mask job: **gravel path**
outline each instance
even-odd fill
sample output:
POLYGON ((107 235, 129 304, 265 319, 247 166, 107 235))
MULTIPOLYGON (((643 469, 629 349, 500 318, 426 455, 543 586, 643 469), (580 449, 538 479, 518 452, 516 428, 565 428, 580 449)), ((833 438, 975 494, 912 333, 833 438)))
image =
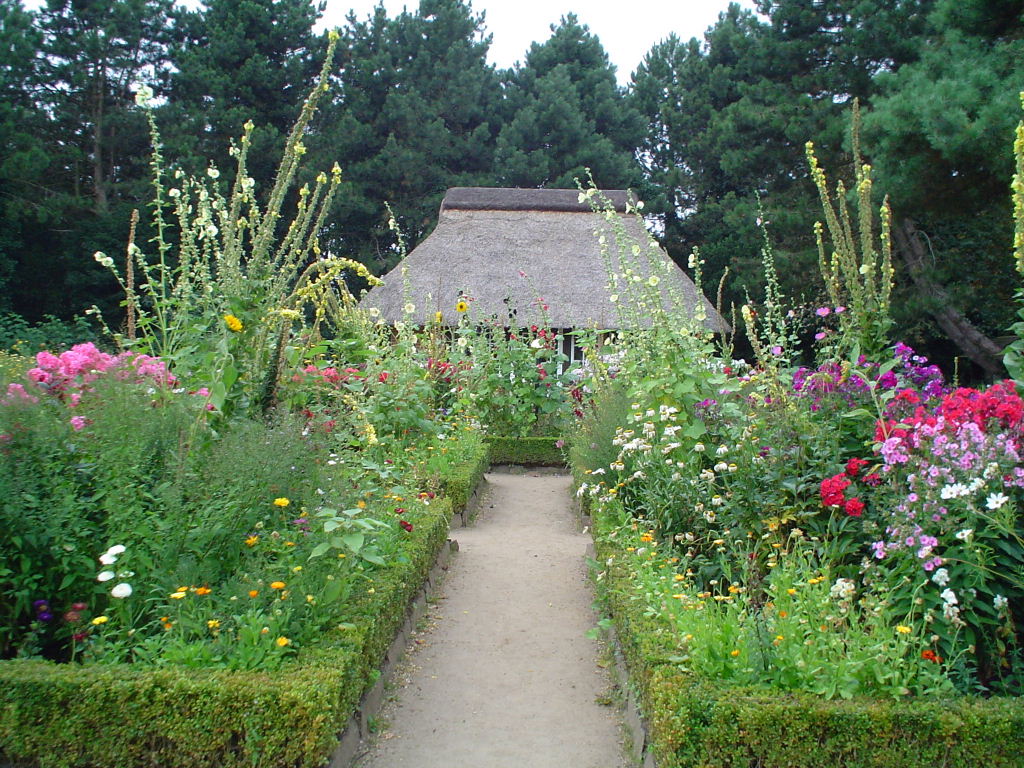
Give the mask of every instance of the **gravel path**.
POLYGON ((428 613, 427 626, 413 638, 407 662, 398 675, 399 688, 381 714, 382 730, 356 765, 362 768, 618 768, 624 765, 619 709, 609 704, 612 687, 600 664, 602 648, 585 634, 596 622, 584 558, 589 537, 579 532, 571 508, 568 476, 526 472, 517 474, 489 473, 490 488, 474 525, 452 531, 460 546, 447 575, 441 596, 428 613))

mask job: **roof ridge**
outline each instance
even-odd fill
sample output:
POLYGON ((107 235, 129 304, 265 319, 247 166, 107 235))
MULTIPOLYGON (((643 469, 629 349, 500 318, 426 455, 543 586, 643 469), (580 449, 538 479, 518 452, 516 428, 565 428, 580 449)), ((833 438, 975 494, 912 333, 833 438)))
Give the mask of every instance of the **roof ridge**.
MULTIPOLYGON (((499 187, 454 187, 448 189, 442 202, 440 211, 453 210, 493 210, 571 212, 588 212, 592 210, 587 200, 580 201, 580 191, 575 189, 504 188, 499 187)), ((599 190, 600 194, 604 195, 618 212, 625 212, 627 201, 633 196, 630 190, 599 190)))

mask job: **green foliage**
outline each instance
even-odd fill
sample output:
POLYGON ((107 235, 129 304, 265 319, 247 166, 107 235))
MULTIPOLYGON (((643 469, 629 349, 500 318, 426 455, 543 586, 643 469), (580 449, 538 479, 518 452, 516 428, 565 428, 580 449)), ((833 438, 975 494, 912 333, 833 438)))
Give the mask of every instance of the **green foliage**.
POLYGON ((0 348, 26 355, 32 355, 43 350, 63 351, 78 343, 91 342, 95 343, 99 341, 99 332, 88 317, 78 315, 66 321, 52 315, 46 315, 41 321, 33 323, 28 321, 22 316, 10 312, 0 314, 0 348))

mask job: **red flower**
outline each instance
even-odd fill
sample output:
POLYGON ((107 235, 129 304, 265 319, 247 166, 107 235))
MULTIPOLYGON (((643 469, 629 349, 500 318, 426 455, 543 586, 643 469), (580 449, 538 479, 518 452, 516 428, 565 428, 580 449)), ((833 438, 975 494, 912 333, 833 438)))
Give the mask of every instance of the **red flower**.
POLYGON ((845 500, 843 491, 850 485, 851 481, 842 473, 824 480, 820 485, 820 494, 823 506, 830 507, 835 507, 842 506, 845 500))
POLYGON ((857 477, 860 472, 860 470, 870 463, 866 460, 855 457, 849 460, 846 465, 846 475, 850 477, 857 477))
POLYGON ((379 374, 378 380, 382 383, 386 383, 389 377, 389 372, 385 371, 379 374))
POLYGON ((941 663, 943 659, 932 650, 928 649, 922 652, 921 657, 926 660, 931 661, 935 663, 941 663))
POLYGON ((864 503, 860 499, 855 497, 850 499, 845 502, 844 509, 849 516, 856 517, 860 517, 862 514, 865 507, 864 503))
POLYGON ((407 532, 412 532, 413 528, 412 524, 404 520, 400 520, 399 525, 407 532))

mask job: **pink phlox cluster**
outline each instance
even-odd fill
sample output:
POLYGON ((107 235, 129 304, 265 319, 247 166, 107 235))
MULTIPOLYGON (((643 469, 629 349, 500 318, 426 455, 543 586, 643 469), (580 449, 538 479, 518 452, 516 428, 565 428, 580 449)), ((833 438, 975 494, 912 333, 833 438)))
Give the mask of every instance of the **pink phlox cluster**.
POLYGON ((978 511, 985 508, 986 500, 991 494, 1013 487, 1024 488, 1024 469, 1020 465, 1020 444, 1015 421, 996 418, 977 419, 954 408, 946 410, 939 408, 940 415, 900 425, 900 429, 881 443, 879 451, 884 462, 883 472, 894 472, 899 468, 906 472, 906 494, 891 513, 885 537, 871 545, 873 557, 882 559, 896 551, 910 549, 925 571, 931 572, 944 563, 942 553, 956 531, 974 528, 978 511))
POLYGON ((36 366, 28 371, 28 377, 32 382, 65 400, 72 406, 78 403, 81 391, 101 376, 109 372, 121 380, 168 386, 175 384, 177 380, 160 358, 128 351, 115 355, 103 352, 90 342, 76 345, 59 355, 46 351, 38 353, 36 357, 36 366))
POLYGON ((2 405, 27 404, 33 404, 38 402, 38 398, 26 391, 25 387, 21 384, 17 383, 10 383, 2 401, 2 405))

